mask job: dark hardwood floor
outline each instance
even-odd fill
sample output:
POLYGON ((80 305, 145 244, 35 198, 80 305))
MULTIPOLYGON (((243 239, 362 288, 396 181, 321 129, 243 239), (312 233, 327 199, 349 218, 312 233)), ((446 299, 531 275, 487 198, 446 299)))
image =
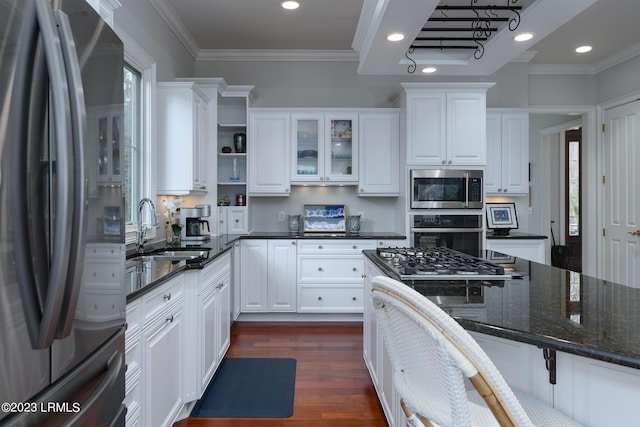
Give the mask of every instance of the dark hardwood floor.
POLYGON ((242 427, 246 426, 277 427, 305 426, 322 427, 381 427, 387 424, 362 356, 362 344, 363 332, 361 323, 329 323, 235 322, 232 327, 230 348, 226 357, 291 357, 297 360, 294 412, 290 418, 262 419, 191 418, 175 423, 174 427, 196 426, 201 427, 242 427))

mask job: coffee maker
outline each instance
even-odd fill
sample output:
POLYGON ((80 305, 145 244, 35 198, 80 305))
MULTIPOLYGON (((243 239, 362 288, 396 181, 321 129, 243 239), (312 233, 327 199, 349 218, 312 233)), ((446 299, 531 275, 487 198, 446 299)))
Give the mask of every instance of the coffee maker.
POLYGON ((197 205, 193 208, 181 208, 180 211, 181 222, 183 225, 181 233, 181 241, 186 242, 193 241, 197 242, 208 241, 210 238, 210 234, 203 232, 206 225, 206 232, 210 232, 209 224, 208 220, 202 218, 209 218, 211 214, 211 205, 206 205, 197 205))

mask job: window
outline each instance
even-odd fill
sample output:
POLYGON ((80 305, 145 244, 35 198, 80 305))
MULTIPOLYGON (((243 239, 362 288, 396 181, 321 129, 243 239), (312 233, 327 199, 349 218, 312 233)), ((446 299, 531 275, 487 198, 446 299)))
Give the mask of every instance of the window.
POLYGON ((141 199, 142 189, 142 134, 141 129, 142 117, 141 88, 141 73, 134 69, 129 64, 125 64, 124 71, 124 172, 124 188, 126 223, 128 227, 135 227, 137 201, 141 199))
MULTIPOLYGON (((146 197, 156 200, 155 183, 153 178, 155 174, 155 157, 151 145, 155 135, 155 103, 156 65, 153 59, 130 38, 121 31, 118 35, 124 43, 125 49, 124 82, 125 112, 124 140, 125 150, 124 163, 124 189, 126 220, 126 243, 133 243, 135 239, 135 233, 137 225, 137 205, 139 200, 146 197)), ((144 223, 150 224, 152 219, 148 215, 148 210, 144 210, 147 217, 143 218, 144 223)), ((155 237, 155 230, 149 230, 146 235, 151 238, 155 237)))

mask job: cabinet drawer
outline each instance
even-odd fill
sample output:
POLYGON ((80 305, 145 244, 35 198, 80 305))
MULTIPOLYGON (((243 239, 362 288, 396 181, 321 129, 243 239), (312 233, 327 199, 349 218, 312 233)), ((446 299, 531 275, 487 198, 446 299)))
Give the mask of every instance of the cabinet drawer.
POLYGON ((299 255, 297 272, 298 278, 298 283, 362 283, 363 263, 363 259, 362 255, 326 256, 299 255))
POLYGON ((301 286, 298 290, 298 304, 297 311, 303 313, 319 313, 323 312, 338 313, 363 313, 363 286, 335 287, 311 286, 301 286))
POLYGON ((160 314, 175 303, 182 299, 184 292, 184 286, 183 275, 179 275, 179 276, 160 286, 155 290, 143 297, 143 302, 144 324, 147 325, 149 320, 160 314))
POLYGON ((325 253, 330 254, 361 254, 364 249, 376 249, 376 240, 328 240, 298 240, 297 244, 298 248, 298 254, 303 253, 308 253, 321 254, 325 253))
POLYGON ((125 333, 126 338, 132 337, 140 333, 142 326, 142 307, 141 300, 137 300, 126 305, 126 317, 127 327, 125 333))

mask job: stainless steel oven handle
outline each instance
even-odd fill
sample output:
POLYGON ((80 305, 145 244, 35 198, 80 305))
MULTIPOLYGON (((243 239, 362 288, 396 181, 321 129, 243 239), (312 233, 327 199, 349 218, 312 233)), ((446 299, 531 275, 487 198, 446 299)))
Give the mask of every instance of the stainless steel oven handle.
POLYGON ((468 208, 469 206, 469 172, 464 172, 465 192, 465 207, 468 208))
POLYGON ((481 228, 412 228, 409 230, 413 233, 444 233, 442 232, 450 233, 454 232, 458 233, 463 232, 481 232, 484 230, 481 228))

